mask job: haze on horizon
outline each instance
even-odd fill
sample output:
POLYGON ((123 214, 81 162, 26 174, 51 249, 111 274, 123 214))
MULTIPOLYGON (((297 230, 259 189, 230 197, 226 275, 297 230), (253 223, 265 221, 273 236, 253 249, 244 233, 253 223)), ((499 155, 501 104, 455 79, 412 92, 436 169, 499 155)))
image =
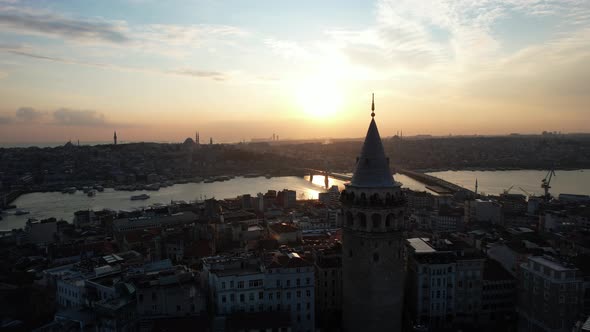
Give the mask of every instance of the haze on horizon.
POLYGON ((539 133, 544 130, 568 132, 590 132, 590 1, 581 0, 402 1, 398 0, 310 1, 159 1, 153 0, 53 1, 0 0, 0 142, 108 141, 116 129, 121 141, 181 141, 199 131, 203 142, 212 136, 216 142, 238 141, 278 134, 281 138, 342 137, 363 137, 369 117, 371 91, 376 95, 376 112, 382 136, 394 135, 400 129, 407 135, 539 133))

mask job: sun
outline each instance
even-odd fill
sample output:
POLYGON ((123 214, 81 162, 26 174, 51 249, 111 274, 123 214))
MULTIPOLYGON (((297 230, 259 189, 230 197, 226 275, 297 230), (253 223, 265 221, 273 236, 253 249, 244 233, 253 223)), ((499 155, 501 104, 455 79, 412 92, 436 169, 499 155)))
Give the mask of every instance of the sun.
POLYGON ((340 89, 337 83, 333 80, 320 77, 315 77, 301 81, 296 89, 296 98, 299 108, 307 115, 317 118, 327 118, 336 115, 340 110, 342 106, 343 97, 340 89))

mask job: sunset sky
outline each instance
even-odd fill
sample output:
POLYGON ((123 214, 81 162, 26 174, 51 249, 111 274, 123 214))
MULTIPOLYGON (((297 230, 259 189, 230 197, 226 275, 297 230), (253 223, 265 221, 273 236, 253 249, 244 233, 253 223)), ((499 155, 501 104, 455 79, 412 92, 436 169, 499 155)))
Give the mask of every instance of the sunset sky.
POLYGON ((568 132, 590 132, 590 0, 494 0, 405 1, 401 0, 293 1, 196 0, 192 1, 130 0, 102 0, 34 1, 0 0, 0 142, 109 141, 115 129, 121 141, 181 141, 200 130, 202 140, 212 136, 216 142, 231 142, 278 135, 282 138, 363 137, 370 120, 370 93, 375 92, 377 118, 382 136, 390 136, 401 130, 407 135, 539 133, 544 130, 568 132))

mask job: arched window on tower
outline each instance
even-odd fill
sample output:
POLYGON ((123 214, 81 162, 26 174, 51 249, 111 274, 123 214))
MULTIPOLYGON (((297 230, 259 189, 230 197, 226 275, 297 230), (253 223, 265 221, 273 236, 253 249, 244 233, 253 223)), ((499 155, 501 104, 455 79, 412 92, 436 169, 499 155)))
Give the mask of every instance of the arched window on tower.
POLYGON ((382 218, 380 214, 374 213, 376 214, 373 214, 371 218, 372 218, 372 228, 375 229, 380 229, 381 227, 381 220, 382 218))
POLYGON ((392 214, 388 214, 386 217, 385 226, 388 228, 392 227, 394 223, 394 215, 392 214))
POLYGON ((347 227, 353 227, 354 223, 354 219, 353 214, 349 211, 347 212, 346 213, 346 223, 347 227))
POLYGON ((367 227, 367 224, 366 217, 364 213, 358 213, 357 217, 359 221, 359 227, 363 229, 364 231, 367 227))

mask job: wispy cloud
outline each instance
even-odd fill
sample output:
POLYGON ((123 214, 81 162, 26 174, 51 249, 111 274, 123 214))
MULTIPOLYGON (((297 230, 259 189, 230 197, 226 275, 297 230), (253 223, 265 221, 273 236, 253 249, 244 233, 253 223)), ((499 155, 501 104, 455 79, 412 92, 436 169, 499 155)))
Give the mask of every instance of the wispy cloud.
POLYGON ((78 110, 63 108, 53 111, 54 123, 58 125, 71 126, 103 126, 107 125, 107 123, 105 115, 96 111, 92 110, 78 110))
POLYGON ((213 71, 206 71, 187 68, 178 69, 169 71, 169 73, 173 74, 193 77, 204 78, 208 78, 212 79, 216 81, 224 81, 228 79, 227 74, 221 72, 213 71))
POLYGON ((19 56, 24 57, 54 62, 59 63, 76 65, 121 71, 130 72, 140 72, 153 74, 176 75, 180 75, 206 79, 211 79, 217 81, 224 81, 229 79, 229 75, 223 72, 186 68, 170 70, 163 70, 155 68, 139 67, 114 65, 114 64, 96 62, 92 62, 41 54, 30 48, 16 45, 0 45, 0 51, 19 56))
POLYGON ((26 34, 41 35, 56 38, 61 38, 85 42, 105 42, 118 44, 131 42, 128 28, 125 22, 90 19, 80 19, 67 17, 53 13, 42 12, 32 13, 28 11, 12 9, 0 12, 0 27, 13 32, 21 34, 26 34))
POLYGON ((13 118, 5 116, 1 116, 0 114, 0 125, 2 125, 9 124, 13 122, 13 118))
POLYGON ((17 120, 27 122, 34 122, 40 119, 44 116, 44 112, 38 111, 31 107, 22 107, 16 110, 16 115, 15 115, 17 120))
POLYGON ((122 47, 138 51, 175 56, 188 54, 187 49, 193 49, 201 46, 209 42, 218 42, 226 39, 239 38, 249 35, 247 31, 237 27, 226 25, 202 24, 181 25, 169 24, 147 24, 131 25, 121 20, 108 20, 100 18, 66 16, 50 11, 27 7, 11 6, 0 6, 0 27, 7 32, 23 35, 36 35, 50 37, 83 44, 98 44, 114 47, 122 47))
POLYGON ((271 38, 264 39, 264 44, 272 50, 276 54, 284 58, 290 60, 305 61, 311 59, 311 55, 307 49, 296 42, 292 41, 288 41, 271 38))
POLYGON ((47 111, 40 110, 30 107, 20 107, 15 111, 13 116, 5 115, 0 115, 0 125, 27 125, 36 124, 75 127, 108 127, 112 126, 123 127, 132 127, 132 124, 118 123, 110 121, 104 113, 94 110, 88 110, 67 108, 63 107, 55 110, 47 111))

